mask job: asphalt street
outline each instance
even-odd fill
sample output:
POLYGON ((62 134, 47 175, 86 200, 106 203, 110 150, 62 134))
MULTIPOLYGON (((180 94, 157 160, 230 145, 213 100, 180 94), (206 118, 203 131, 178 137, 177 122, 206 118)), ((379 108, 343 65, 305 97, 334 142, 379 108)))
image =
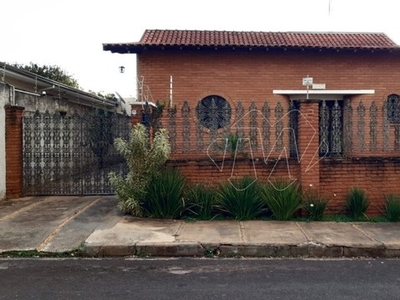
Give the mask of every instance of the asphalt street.
POLYGON ((400 260, 374 259, 247 259, 176 258, 164 259, 117 258, 104 259, 0 259, 0 299, 158 299, 285 299, 372 299, 399 299, 400 291, 400 260))

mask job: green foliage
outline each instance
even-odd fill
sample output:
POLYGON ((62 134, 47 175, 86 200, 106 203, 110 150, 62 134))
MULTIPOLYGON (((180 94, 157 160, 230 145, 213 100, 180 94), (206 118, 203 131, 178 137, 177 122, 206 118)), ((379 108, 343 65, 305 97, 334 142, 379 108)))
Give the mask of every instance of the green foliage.
POLYGON ((308 213, 308 217, 310 220, 319 221, 323 219, 323 216, 327 205, 327 201, 326 201, 322 198, 321 197, 310 194, 311 195, 307 195, 306 200, 304 203, 304 207, 308 213))
POLYGON ((273 183, 264 186, 262 190, 262 197, 265 202, 267 206, 272 212, 274 217, 278 220, 290 220, 293 216, 302 206, 302 197, 299 184, 295 183, 290 183, 283 180, 278 180, 273 183))
POLYGON ((358 220, 365 216, 365 213, 369 205, 369 201, 364 191, 356 187, 351 189, 350 190, 346 196, 346 209, 347 213, 352 219, 357 220, 358 220))
POLYGON ((225 151, 230 154, 232 158, 239 154, 244 155, 242 156, 247 156, 247 154, 245 151, 246 145, 248 141, 244 136, 242 136, 238 133, 229 133, 228 136, 222 138, 221 137, 222 141, 218 147, 221 151, 225 151))
POLYGON ((194 215, 197 219, 208 220, 213 218, 214 207, 216 204, 216 191, 214 187, 203 185, 205 184, 197 184, 192 186, 191 186, 187 193, 186 198, 188 209, 190 215, 194 215))
POLYGON ((260 196, 260 190, 259 185, 255 179, 247 176, 235 181, 222 183, 220 185, 217 193, 218 203, 218 208, 221 212, 238 220, 246 220, 253 219, 262 214, 265 210, 263 202, 260 196))
POLYGON ((150 184, 152 179, 159 174, 170 154, 170 147, 166 130, 162 129, 156 132, 153 141, 150 146, 149 136, 147 129, 141 124, 138 124, 132 129, 129 142, 117 137, 114 142, 116 149, 126 160, 129 170, 126 179, 114 173, 109 174, 110 181, 115 189, 119 202, 119 206, 123 212, 131 214, 135 216, 143 216, 142 204, 144 201, 150 184))
POLYGON ((186 179, 178 170, 172 169, 166 169, 158 173, 153 173, 152 176, 151 181, 147 188, 147 191, 143 205, 144 216, 155 218, 177 218, 181 216, 183 211, 185 208, 184 193, 186 186, 186 179))
POLYGON ((64 84, 78 89, 79 85, 76 79, 75 79, 64 70, 58 66, 54 65, 53 66, 49 65, 43 65, 43 66, 30 62, 29 65, 18 64, 14 64, 14 67, 27 71, 31 72, 44 77, 64 84))
POLYGON ((386 217, 388 221, 392 222, 396 222, 400 221, 400 199, 397 195, 391 194, 386 197, 385 210, 384 212, 386 217))

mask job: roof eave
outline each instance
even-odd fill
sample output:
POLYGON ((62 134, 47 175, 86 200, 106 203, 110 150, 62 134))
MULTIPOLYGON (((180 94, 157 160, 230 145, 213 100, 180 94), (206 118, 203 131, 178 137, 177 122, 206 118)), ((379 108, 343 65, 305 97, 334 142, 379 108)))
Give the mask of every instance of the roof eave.
POLYGON ((217 50, 240 50, 253 50, 257 49, 264 50, 288 50, 315 51, 339 51, 337 52, 346 51, 381 52, 400 52, 400 47, 331 47, 309 46, 274 45, 252 45, 254 46, 246 45, 247 46, 237 45, 181 45, 177 44, 169 45, 157 45, 135 44, 103 44, 103 50, 115 53, 125 54, 130 53, 134 54, 143 52, 145 50, 165 50, 169 49, 174 50, 208 50, 212 49, 217 50))

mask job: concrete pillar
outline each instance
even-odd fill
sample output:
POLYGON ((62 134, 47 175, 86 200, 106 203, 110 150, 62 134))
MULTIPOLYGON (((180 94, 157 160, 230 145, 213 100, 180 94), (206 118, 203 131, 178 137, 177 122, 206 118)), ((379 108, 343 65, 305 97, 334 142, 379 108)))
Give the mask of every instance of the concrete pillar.
POLYGON ((319 191, 320 178, 319 151, 319 101, 304 100, 300 102, 300 112, 298 128, 298 147, 300 159, 300 181, 304 193, 308 190, 315 192, 319 191))

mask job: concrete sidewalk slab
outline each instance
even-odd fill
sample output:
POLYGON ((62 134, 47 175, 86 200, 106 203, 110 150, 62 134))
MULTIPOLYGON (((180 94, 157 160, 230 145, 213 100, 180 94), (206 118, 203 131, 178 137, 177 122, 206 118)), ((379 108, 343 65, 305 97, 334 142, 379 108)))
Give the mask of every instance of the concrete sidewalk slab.
POLYGON ((240 223, 236 221, 199 221, 197 222, 183 222, 180 231, 177 236, 177 241, 184 242, 190 241, 191 242, 197 242, 204 245, 226 244, 237 243, 243 243, 242 232, 241 233, 240 223))
POLYGON ((89 203, 92 199, 77 197, 64 197, 57 201, 50 197, 44 199, 28 209, 22 209, 13 213, 8 217, 3 218, 0 222, 1 231, 0 232, 0 252, 11 251, 24 251, 37 249, 41 244, 52 232, 55 228, 77 210, 82 208, 89 203))
POLYGON ((353 225, 373 240, 384 245, 390 249, 400 249, 400 223, 376 223, 360 222, 353 225))
MULTIPOLYGON (((94 231, 99 224, 95 221, 96 217, 87 221, 90 223, 85 229, 81 227, 75 227, 75 231, 72 224, 67 225, 78 216, 83 217, 82 212, 83 212, 102 198, 98 196, 88 196, 84 197, 74 196, 50 196, 48 197, 34 197, 10 200, 3 201, 0 206, 1 215, 0 224, 0 253, 12 251, 33 251, 31 250, 58 252, 77 250, 76 245, 83 244, 84 240, 94 231), (68 230, 73 230, 68 234, 68 230), (91 233, 88 227, 91 227, 91 233)), ((115 197, 112 206, 116 205, 115 197)))
POLYGON ((0 201, 0 221, 5 218, 10 218, 12 215, 23 211, 21 210, 26 210, 33 207, 43 201, 44 201, 44 197, 22 197, 24 198, 12 199, 0 201))
POLYGON ((112 196, 102 196, 104 197, 98 198, 94 201, 82 211, 74 216, 71 220, 62 226, 58 227, 49 237, 46 242, 40 250, 47 252, 58 252, 56 253, 72 251, 80 248, 85 240, 86 240, 95 229, 100 228, 112 228, 120 221, 123 215, 119 211, 117 207, 117 200, 112 196))
POLYGON ((182 221, 171 220, 138 219, 126 217, 114 226, 111 228, 101 228, 92 233, 85 242, 85 250, 89 255, 99 256, 108 255, 113 252, 115 256, 128 255, 135 255, 137 252, 136 245, 143 245, 141 246, 150 245, 163 244, 174 242, 179 229, 182 225, 182 221))
POLYGON ((88 255, 97 256, 210 256, 229 257, 233 256, 260 257, 375 257, 400 258, 400 223, 303 222, 259 221, 202 221, 192 222, 180 220, 162 220, 134 218, 122 215, 117 208, 117 200, 115 196, 92 196, 80 197, 68 196, 56 197, 28 197, 0 202, 0 252, 36 250, 46 252, 56 253, 81 249, 88 255))
POLYGON ((349 247, 357 247, 362 246, 371 247, 380 246, 382 244, 372 239, 368 236, 364 234, 353 225, 353 223, 323 222, 312 222, 306 223, 299 223, 299 224, 309 241, 318 244, 322 244, 327 246, 338 245, 349 247))
POLYGON ((262 244, 272 244, 277 245, 281 244, 290 245, 298 245, 307 242, 307 239, 299 227, 296 222, 264 221, 246 221, 240 223, 244 234, 244 240, 246 243, 255 245, 262 244))

